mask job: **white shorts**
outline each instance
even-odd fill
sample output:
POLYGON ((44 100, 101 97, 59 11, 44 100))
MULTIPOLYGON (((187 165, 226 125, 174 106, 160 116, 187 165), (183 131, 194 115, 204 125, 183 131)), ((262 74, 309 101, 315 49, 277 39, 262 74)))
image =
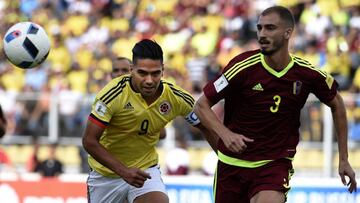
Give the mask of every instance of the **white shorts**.
POLYGON ((145 172, 149 173, 152 179, 147 179, 144 184, 142 188, 137 188, 127 183, 121 178, 112 178, 106 177, 93 170, 89 174, 87 182, 88 192, 88 203, 122 203, 126 198, 129 203, 133 203, 135 198, 144 194, 155 191, 159 191, 167 194, 166 192, 165 185, 162 180, 161 175, 159 164, 155 166, 147 169, 146 168, 145 172))

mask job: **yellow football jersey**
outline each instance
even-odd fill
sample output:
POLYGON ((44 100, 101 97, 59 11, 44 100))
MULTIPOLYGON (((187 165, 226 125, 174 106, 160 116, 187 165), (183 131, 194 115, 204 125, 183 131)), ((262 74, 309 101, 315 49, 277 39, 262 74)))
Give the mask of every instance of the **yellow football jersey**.
MULTIPOLYGON (((158 156, 155 147, 159 140, 160 130, 169 122, 177 116, 184 116, 189 123, 193 123, 197 118, 192 112, 194 101, 193 97, 187 92, 178 86, 163 80, 161 82, 159 88, 162 88, 162 95, 149 106, 139 93, 135 93, 130 84, 130 76, 126 75, 114 79, 105 86, 97 95, 93 104, 89 120, 105 129, 100 139, 100 143, 113 155, 124 164, 129 167, 136 167, 141 169, 145 169, 158 163, 158 156)), ((89 165, 95 170, 105 176, 117 176, 114 172, 99 163, 89 155, 89 165)))

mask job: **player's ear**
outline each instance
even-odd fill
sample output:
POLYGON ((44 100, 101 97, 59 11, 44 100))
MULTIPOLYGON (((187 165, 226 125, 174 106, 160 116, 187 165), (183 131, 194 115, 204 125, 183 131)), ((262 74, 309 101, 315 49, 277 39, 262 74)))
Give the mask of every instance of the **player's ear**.
POLYGON ((284 34, 285 39, 290 39, 291 35, 293 31, 293 29, 291 28, 287 28, 284 34))

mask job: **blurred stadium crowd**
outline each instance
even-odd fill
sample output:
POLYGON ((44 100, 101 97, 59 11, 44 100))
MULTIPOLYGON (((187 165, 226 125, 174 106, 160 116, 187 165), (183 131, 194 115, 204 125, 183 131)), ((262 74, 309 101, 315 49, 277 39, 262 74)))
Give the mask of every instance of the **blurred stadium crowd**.
MULTIPOLYGON (((81 136, 81 128, 89 112, 90 104, 84 105, 84 98, 93 95, 110 80, 111 61, 116 55, 131 58, 131 49, 136 42, 143 38, 150 38, 155 40, 163 47, 165 60, 165 78, 172 80, 192 93, 195 97, 200 93, 204 84, 218 74, 231 58, 243 51, 257 48, 256 29, 258 14, 267 7, 276 4, 287 6, 293 11, 296 22, 296 28, 291 45, 291 52, 305 58, 318 67, 332 74, 337 80, 344 95, 352 95, 360 92, 360 0, 56 0, 24 0, 14 1, 0 0, 0 38, 4 36, 7 28, 20 21, 31 21, 42 25, 48 33, 53 46, 46 62, 37 68, 24 71, 9 64, 1 52, 0 59, 0 93, 2 93, 1 104, 9 120, 8 135, 31 135, 46 134, 48 129, 49 97, 55 94, 60 98, 59 107, 61 136, 81 136)), ((304 114, 304 139, 321 141, 321 133, 313 133, 321 129, 321 124, 319 107, 315 104, 309 107, 304 114)), ((347 96, 347 102, 353 131, 360 132, 360 110, 360 99, 355 96, 347 96)), ((175 121, 174 126, 178 133, 190 140, 202 139, 200 135, 181 121, 175 121)), ((353 135, 354 140, 359 139, 353 135)))

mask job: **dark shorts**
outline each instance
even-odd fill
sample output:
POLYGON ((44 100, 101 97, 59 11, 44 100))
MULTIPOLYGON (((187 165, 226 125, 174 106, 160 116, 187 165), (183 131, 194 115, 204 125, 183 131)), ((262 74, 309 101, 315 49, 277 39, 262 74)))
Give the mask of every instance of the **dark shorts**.
POLYGON ((287 159, 280 159, 271 162, 263 166, 255 168, 245 168, 226 164, 220 161, 218 163, 217 173, 215 177, 214 191, 215 197, 215 203, 232 203, 236 202, 241 203, 249 203, 251 198, 260 191, 267 190, 281 191, 286 195, 289 190, 290 190, 289 181, 294 172, 291 161, 287 159))

